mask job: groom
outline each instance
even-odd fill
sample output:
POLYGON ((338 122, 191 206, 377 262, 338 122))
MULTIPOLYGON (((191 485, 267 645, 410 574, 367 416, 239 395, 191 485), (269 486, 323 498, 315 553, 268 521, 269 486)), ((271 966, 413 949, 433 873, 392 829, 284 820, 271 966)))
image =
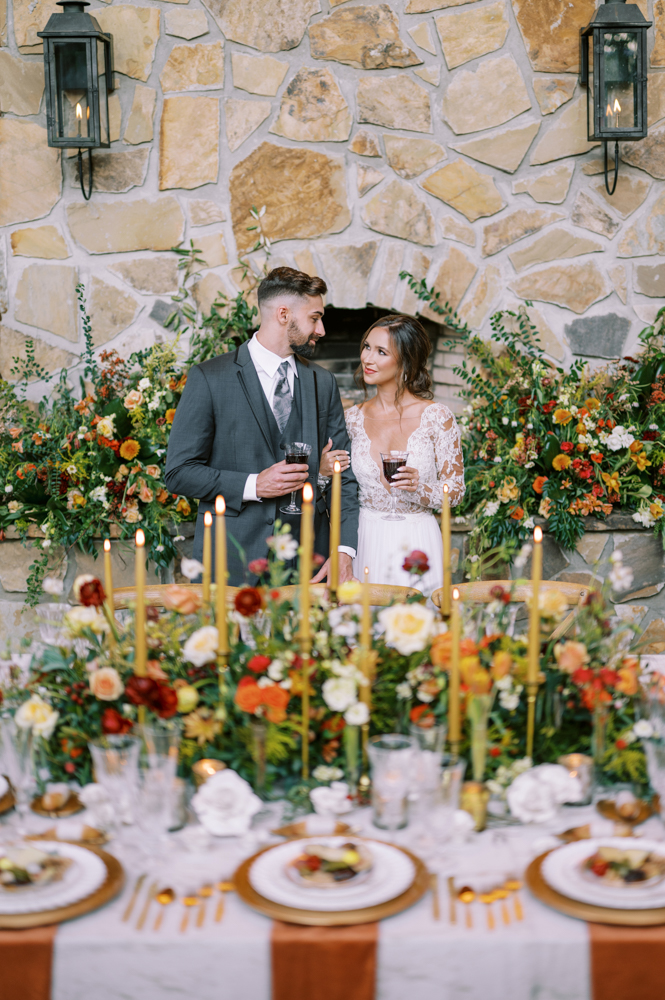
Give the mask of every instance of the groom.
MULTIPOLYGON (((315 548, 328 557, 328 527, 325 501, 316 487, 322 446, 332 437, 333 448, 351 451, 337 383, 330 372, 308 361, 325 332, 322 322, 326 282, 285 266, 270 271, 257 288, 261 325, 252 339, 235 350, 191 368, 172 426, 168 448, 165 482, 171 492, 200 500, 194 542, 194 558, 202 559, 203 513, 214 510, 215 497, 221 493, 226 501, 229 583, 236 586, 252 581, 237 549, 241 549, 247 563, 268 554, 266 538, 274 533, 275 519, 286 520, 279 512, 292 491, 299 491, 308 479, 315 488, 315 548), (308 464, 285 464, 285 445, 294 440, 312 445, 308 464)), ((352 578, 352 561, 357 543, 358 509, 357 484, 350 469, 342 474, 342 515, 339 569, 340 582, 352 578)), ((328 561, 314 579, 327 579, 328 561)), ((290 522, 295 536, 299 534, 299 517, 290 522)))

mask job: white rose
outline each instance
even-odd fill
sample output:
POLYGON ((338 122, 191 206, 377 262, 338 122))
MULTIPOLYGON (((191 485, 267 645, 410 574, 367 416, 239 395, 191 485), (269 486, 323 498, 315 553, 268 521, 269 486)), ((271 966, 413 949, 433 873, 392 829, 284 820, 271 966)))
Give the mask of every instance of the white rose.
POLYGON ((334 781, 343 778, 343 769, 334 766, 318 765, 312 773, 312 777, 316 780, 321 782, 334 781))
POLYGON ((250 785, 233 770, 225 769, 211 776, 200 788, 191 800, 191 804, 201 823, 208 832, 217 836, 242 836, 248 831, 253 816, 262 808, 262 802, 253 792, 250 785))
POLYGON ((654 734, 654 730, 652 725, 647 719, 642 719, 634 724, 633 731, 636 737, 640 739, 646 739, 651 738, 654 734))
POLYGON ((361 726, 369 721, 369 710, 367 705, 363 702, 357 702, 348 708, 344 715, 345 722, 349 725, 361 726))
POLYGON ((90 629, 97 634, 102 634, 109 631, 109 626, 103 614, 94 607, 77 606, 71 609, 64 617, 63 622, 73 636, 80 636, 85 628, 90 629))
POLYGON ((115 431, 114 425, 115 415, 109 415, 101 418, 96 425, 97 434, 109 439, 113 439, 115 431))
POLYGON ((181 561, 181 571, 184 576, 191 581, 192 580, 203 573, 204 569, 203 565, 197 560, 183 557, 181 561))
POLYGON ((63 581, 47 575, 43 581, 42 588, 44 592, 53 596, 58 596, 62 595, 64 587, 63 581))
POLYGON ((283 662, 275 658, 270 664, 267 671, 268 676, 274 681, 278 682, 282 680, 284 675, 285 666, 283 662))
POLYGON ((378 617, 385 630, 385 638, 387 644, 395 647, 400 654, 406 655, 423 650, 432 635, 435 618, 433 611, 420 604, 397 604, 380 611, 378 617))
POLYGON ((100 700, 105 701, 113 701, 120 697, 124 690, 124 686, 120 677, 116 669, 112 667, 104 667, 91 673, 89 681, 90 689, 93 695, 100 700))
POLYGON ((322 687, 322 694, 326 703, 331 710, 337 712, 345 712, 356 700, 356 685, 353 679, 347 678, 332 677, 325 681, 322 687))
POLYGON ((194 665, 200 667, 216 658, 218 647, 218 629, 213 626, 205 626, 192 633, 184 645, 183 650, 183 658, 194 665))
POLYGON ((60 714, 47 702, 35 693, 28 701, 24 702, 15 714, 15 722, 18 727, 24 729, 32 728, 34 735, 49 739, 55 728, 60 714))

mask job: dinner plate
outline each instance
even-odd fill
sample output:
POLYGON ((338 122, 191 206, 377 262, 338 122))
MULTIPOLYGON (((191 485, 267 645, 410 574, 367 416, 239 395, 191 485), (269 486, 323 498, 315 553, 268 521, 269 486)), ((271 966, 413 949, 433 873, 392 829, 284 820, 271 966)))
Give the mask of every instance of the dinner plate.
POLYGON ((665 881, 654 884, 632 884, 624 886, 614 886, 603 884, 600 880, 595 884, 590 883, 582 869, 582 863, 602 846, 616 847, 622 850, 636 849, 651 851, 665 858, 665 843, 638 838, 596 838, 571 843, 552 851, 543 861, 541 871, 546 882, 559 893, 572 899, 598 906, 619 909, 649 909, 665 907, 665 881))
POLYGON ((415 867, 408 855, 392 845, 374 840, 365 845, 372 852, 373 866, 368 878, 360 884, 341 884, 333 889, 296 885, 289 878, 286 867, 301 854, 308 844, 324 844, 328 846, 339 846, 349 840, 344 837, 310 837, 279 845, 258 856, 249 870, 249 880, 253 889, 268 900, 288 907, 325 912, 361 909, 383 903, 404 893, 414 881, 415 867))
POLYGON ((40 841, 38 846, 40 850, 71 859, 72 863, 59 881, 42 886, 30 886, 12 891, 0 890, 0 916, 36 913, 68 906, 95 892, 107 879, 107 868, 100 856, 82 847, 72 844, 54 841, 40 841))

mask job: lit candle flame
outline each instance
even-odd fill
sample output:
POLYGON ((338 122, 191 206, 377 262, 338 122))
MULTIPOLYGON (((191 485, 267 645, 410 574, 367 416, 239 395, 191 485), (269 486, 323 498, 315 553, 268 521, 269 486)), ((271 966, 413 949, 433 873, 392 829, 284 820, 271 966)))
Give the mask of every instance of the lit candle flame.
POLYGON ((449 487, 447 483, 443 485, 443 491, 444 493, 448 493, 449 491, 449 487))
POLYGON ((136 531, 135 540, 137 547, 143 547, 145 544, 145 535, 143 529, 139 529, 136 531))
POLYGON ((82 119, 82 109, 80 103, 77 102, 76 107, 76 116, 78 120, 82 119))
POLYGON ((221 515, 225 513, 226 507, 225 500, 223 496, 220 495, 216 497, 215 504, 215 512, 217 515, 221 515))
POLYGON ((110 552, 111 548, 111 543, 109 539, 105 539, 103 543, 103 548, 105 552, 110 552))
POLYGON ((311 503, 313 499, 313 488, 310 483, 306 483, 303 487, 303 502, 307 503, 311 503))
POLYGON ((608 104, 606 108, 606 117, 610 118, 612 114, 612 110, 611 105, 608 101, 608 104))
POLYGON ((534 529, 534 542, 541 543, 543 538, 543 532, 541 526, 536 526, 534 529))
POLYGON ((333 468, 334 473, 336 474, 341 472, 341 465, 339 461, 335 460, 333 468))
POLYGON ((212 514, 210 511, 206 511, 204 515, 204 525, 209 528, 212 524, 212 514))
POLYGON ((617 113, 621 112, 621 106, 617 98, 616 100, 616 97, 614 102, 613 109, 613 113, 617 113))
POLYGON ((452 591, 452 599, 456 601, 460 599, 460 593, 459 589, 456 586, 452 591))

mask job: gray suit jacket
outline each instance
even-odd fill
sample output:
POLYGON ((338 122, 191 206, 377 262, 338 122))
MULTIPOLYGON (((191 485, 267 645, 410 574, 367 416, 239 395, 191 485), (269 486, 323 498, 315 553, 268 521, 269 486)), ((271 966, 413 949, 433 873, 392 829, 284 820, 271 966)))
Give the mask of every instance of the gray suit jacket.
MULTIPOLYGON (((226 504, 230 585, 238 585, 255 580, 247 572, 237 547, 244 552, 246 562, 267 555, 266 538, 273 533, 279 506, 284 504, 283 498, 265 499, 260 502, 243 502, 243 492, 248 474, 261 472, 285 457, 271 430, 270 421, 274 421, 246 343, 235 350, 191 368, 172 426, 168 449, 165 482, 170 492, 200 500, 194 543, 194 557, 202 557, 203 514, 214 510, 215 496, 223 494, 226 504)), ((315 526, 317 550, 327 557, 327 519, 325 502, 316 487, 321 449, 331 436, 334 449, 351 449, 338 387, 332 374, 325 369, 297 358, 304 441, 312 445, 308 475, 318 499, 315 526)), ((357 483, 350 468, 342 476, 342 511, 341 544, 357 548, 358 512, 357 483)))

